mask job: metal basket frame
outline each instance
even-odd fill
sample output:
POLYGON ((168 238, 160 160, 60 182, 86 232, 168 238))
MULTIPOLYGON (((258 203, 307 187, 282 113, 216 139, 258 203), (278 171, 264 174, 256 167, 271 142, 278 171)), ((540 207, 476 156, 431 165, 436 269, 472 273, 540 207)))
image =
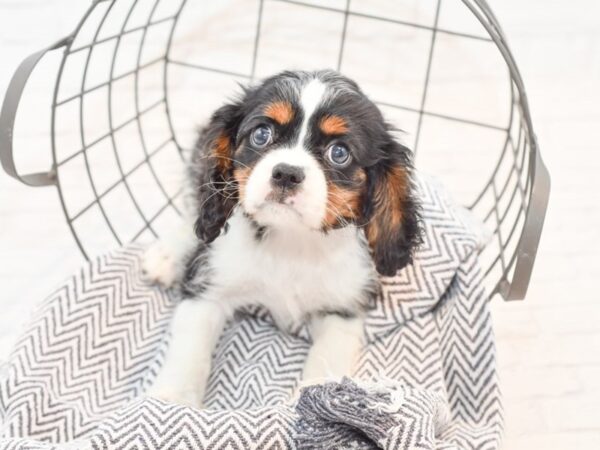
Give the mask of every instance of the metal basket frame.
MULTIPOLYGON (((474 209, 485 193, 492 192, 495 200, 494 206, 486 213, 486 218, 494 215, 497 225, 494 234, 499 243, 500 251, 486 271, 486 277, 498 264, 501 269, 501 276, 494 280, 491 296, 498 293, 506 300, 523 299, 527 291, 540 238, 549 196, 550 184, 549 174, 542 160, 533 127, 523 81, 499 23, 485 0, 461 0, 478 20, 490 38, 438 28, 438 19, 442 0, 437 1, 435 21, 432 27, 420 24, 355 12, 350 9, 351 0, 347 0, 344 10, 293 0, 257 0, 258 11, 251 69, 246 75, 171 59, 171 48, 176 27, 187 0, 183 0, 173 16, 153 21, 154 11, 162 0, 156 0, 146 25, 125 31, 126 19, 119 35, 98 39, 98 32, 87 46, 73 48, 75 38, 96 6, 102 3, 110 2, 99 29, 116 0, 95 0, 72 34, 49 47, 26 58, 17 69, 9 85, 0 114, 0 159, 7 174, 31 187, 56 185, 65 216, 74 238, 84 256, 88 256, 73 224, 93 206, 98 206, 106 223, 118 244, 124 243, 113 228, 100 200, 110 191, 98 192, 94 185, 86 150, 97 142, 86 142, 82 131, 83 148, 79 151, 84 155, 87 173, 96 199, 91 204, 74 214, 67 211, 61 186, 60 168, 66 161, 57 161, 55 133, 56 110, 62 105, 105 86, 110 90, 114 82, 125 76, 134 74, 136 82, 136 114, 128 122, 115 125, 109 111, 110 133, 97 139, 111 139, 121 176, 116 185, 124 184, 145 225, 134 238, 147 230, 157 236, 151 224, 167 207, 179 212, 173 196, 169 196, 154 172, 150 158, 172 141, 181 152, 169 113, 168 66, 177 65, 253 80, 256 76, 256 62, 260 43, 262 18, 265 1, 281 2, 344 14, 344 20, 337 61, 337 69, 342 66, 348 19, 352 15, 431 31, 431 42, 420 109, 379 101, 380 105, 411 111, 419 114, 414 149, 417 153, 423 115, 429 115, 473 125, 500 129, 506 132, 506 139, 500 157, 481 193, 469 207, 474 209), (486 40, 496 45, 508 68, 511 84, 511 107, 508 127, 504 128, 461 118, 425 111, 425 104, 436 37, 438 33, 445 33, 468 39, 486 40), (19 104, 31 73, 46 54, 61 49, 63 54, 54 90, 51 119, 53 164, 48 172, 19 174, 14 162, 13 149, 13 132, 19 104), (70 98, 58 100, 59 84, 68 56, 111 39, 116 39, 118 44, 124 34, 142 31, 142 41, 135 71, 114 77, 115 54, 113 56, 110 79, 101 85, 86 89, 85 80, 91 52, 88 52, 80 93, 70 98), (127 178, 135 168, 127 172, 121 169, 113 134, 124 126, 137 122, 145 158, 139 164, 148 166, 165 197, 165 204, 152 218, 144 215, 128 185, 127 178), (142 110, 139 104, 137 84, 139 71, 152 64, 163 64, 163 100, 142 110), (162 106, 172 135, 169 141, 153 149, 147 149, 140 124, 140 117, 149 111, 162 106), (171 22, 165 56, 141 65, 141 53, 148 29, 158 24, 171 22), (524 186, 519 176, 515 186, 508 193, 510 176, 502 183, 495 178, 505 153, 513 151, 514 162, 512 170, 520 172, 527 165, 526 180, 524 186), (507 237, 502 235, 500 228, 509 207, 518 198, 522 199, 519 214, 507 237), (511 128, 516 108, 521 117, 516 141, 511 135, 511 128), (515 250, 505 256, 506 244, 516 233, 520 233, 515 250), (498 209, 499 198, 510 194, 509 204, 505 212, 498 209), (516 227, 522 214, 524 218, 522 228, 516 227)), ((83 109, 80 102, 80 124, 83 124, 83 109)))

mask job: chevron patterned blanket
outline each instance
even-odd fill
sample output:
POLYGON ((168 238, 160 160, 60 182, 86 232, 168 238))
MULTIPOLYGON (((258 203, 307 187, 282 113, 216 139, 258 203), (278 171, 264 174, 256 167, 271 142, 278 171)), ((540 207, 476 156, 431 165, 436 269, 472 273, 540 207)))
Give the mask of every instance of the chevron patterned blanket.
POLYGON ((287 400, 299 380, 311 337, 302 329, 296 336, 280 332, 264 310, 242 310, 227 327, 216 350, 203 411, 169 404, 143 396, 160 367, 168 341, 168 327, 175 300, 171 293, 145 283, 140 273, 141 246, 129 246, 92 260, 39 305, 8 360, 0 368, 0 448, 64 448, 123 449, 128 448, 277 449, 356 448, 412 449, 498 448, 503 425, 491 320, 477 257, 479 240, 461 213, 438 184, 422 178, 418 184, 424 203, 425 241, 415 256, 415 261, 392 278, 383 278, 380 296, 365 325, 367 343, 358 362, 352 381, 306 389, 295 407, 287 400))

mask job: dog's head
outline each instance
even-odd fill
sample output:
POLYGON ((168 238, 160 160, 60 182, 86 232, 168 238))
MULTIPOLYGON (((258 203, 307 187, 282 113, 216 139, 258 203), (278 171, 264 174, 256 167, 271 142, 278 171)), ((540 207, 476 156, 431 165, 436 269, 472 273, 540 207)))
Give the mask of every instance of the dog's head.
POLYGON ((209 243, 218 236, 235 207, 239 204, 247 215, 261 227, 287 229, 294 240, 293 230, 301 227, 324 232, 351 224, 364 228, 378 272, 390 276, 411 261, 412 250, 419 240, 418 204, 412 192, 410 151, 394 139, 378 108, 366 97, 354 82, 332 71, 316 72, 285 72, 268 79, 257 87, 246 89, 241 99, 218 110, 200 136, 196 158, 192 165, 196 172, 198 202, 201 207, 196 225, 197 236, 209 243))

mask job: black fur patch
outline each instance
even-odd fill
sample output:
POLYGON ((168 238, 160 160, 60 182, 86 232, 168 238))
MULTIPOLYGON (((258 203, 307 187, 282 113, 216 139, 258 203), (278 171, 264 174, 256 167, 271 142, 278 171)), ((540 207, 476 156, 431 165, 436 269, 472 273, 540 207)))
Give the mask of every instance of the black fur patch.
POLYGON ((194 251, 188 257, 185 263, 185 268, 183 277, 181 281, 179 289, 183 299, 191 299, 196 297, 204 292, 210 284, 210 270, 208 254, 208 246, 202 242, 199 242, 194 251))

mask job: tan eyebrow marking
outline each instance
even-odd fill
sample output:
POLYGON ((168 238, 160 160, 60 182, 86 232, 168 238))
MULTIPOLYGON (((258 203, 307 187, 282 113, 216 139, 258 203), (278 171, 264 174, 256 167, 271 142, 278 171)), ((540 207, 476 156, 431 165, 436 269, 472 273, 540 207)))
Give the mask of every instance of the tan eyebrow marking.
POLYGON ((332 135, 336 135, 343 134, 348 132, 348 127, 346 121, 342 117, 334 115, 330 115, 325 117, 321 120, 319 125, 322 132, 326 134, 332 135))
POLYGON ((264 112, 265 115, 281 125, 284 125, 290 123, 294 115, 292 107, 290 103, 285 101, 278 101, 271 103, 265 107, 264 112))

